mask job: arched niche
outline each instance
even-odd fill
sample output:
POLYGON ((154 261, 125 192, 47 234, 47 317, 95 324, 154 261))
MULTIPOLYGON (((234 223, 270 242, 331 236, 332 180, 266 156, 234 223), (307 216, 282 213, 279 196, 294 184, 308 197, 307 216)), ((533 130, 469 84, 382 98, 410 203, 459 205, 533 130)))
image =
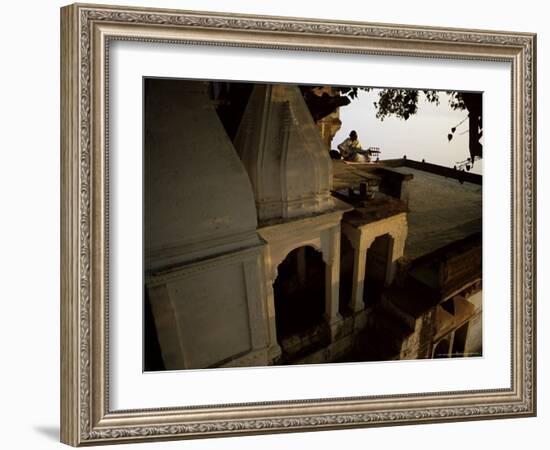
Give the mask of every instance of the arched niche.
POLYGON ((393 282, 397 269, 397 263, 403 255, 407 234, 407 220, 405 212, 373 222, 349 221, 344 220, 342 224, 342 234, 348 238, 354 250, 353 292, 351 298, 351 309, 355 312, 360 312, 367 306, 373 306, 377 301, 377 293, 385 286, 389 285, 393 282), (374 293, 374 298, 369 299, 369 293, 374 293), (371 280, 367 290, 367 278, 371 280))
POLYGON ((386 285, 390 282, 392 271, 392 264, 393 246, 394 240, 390 233, 386 233, 375 238, 372 242, 366 253, 365 276, 364 280, 363 299, 366 306, 373 306, 379 302, 382 291, 386 285))
POLYGON ((319 324, 323 323, 325 308, 325 263, 320 252, 316 249, 308 245, 299 247, 289 252, 282 262, 277 267, 277 276, 273 284, 277 336, 280 341, 295 334, 303 333, 319 324))

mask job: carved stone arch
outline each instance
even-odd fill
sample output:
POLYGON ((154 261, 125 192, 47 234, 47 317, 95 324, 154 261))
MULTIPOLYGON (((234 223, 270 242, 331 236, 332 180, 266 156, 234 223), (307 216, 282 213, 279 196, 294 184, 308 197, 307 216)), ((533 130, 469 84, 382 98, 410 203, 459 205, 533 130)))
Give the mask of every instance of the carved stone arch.
POLYGON ((398 238, 399 233, 396 230, 392 229, 388 231, 388 232, 381 235, 380 236, 388 235, 390 239, 395 242, 398 238))
POLYGON ((326 270, 327 266, 323 259, 321 249, 316 245, 302 242, 301 245, 294 245, 284 252, 285 257, 273 268, 276 275, 273 282, 273 294, 276 334, 284 348, 284 340, 292 335, 305 332, 320 324, 325 320, 326 304, 326 270))
POLYGON ((283 261, 287 258, 290 253, 299 248, 304 247, 309 247, 313 248, 316 252, 320 253, 326 265, 325 257, 321 245, 315 243, 311 241, 306 242, 294 243, 284 248, 284 249, 281 253, 283 256, 276 261, 272 261, 271 273, 273 283, 277 279, 278 273, 278 268, 283 261))
POLYGON ((270 279, 270 284, 273 284, 276 280, 278 276, 278 268, 280 263, 278 264, 273 264, 271 268, 270 279))

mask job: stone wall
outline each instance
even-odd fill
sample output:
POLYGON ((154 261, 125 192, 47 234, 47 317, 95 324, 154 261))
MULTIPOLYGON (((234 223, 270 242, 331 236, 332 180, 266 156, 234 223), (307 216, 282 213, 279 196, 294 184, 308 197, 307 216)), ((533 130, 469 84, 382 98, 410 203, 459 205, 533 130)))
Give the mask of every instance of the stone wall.
POLYGON ((264 246, 257 234, 257 221, 254 197, 247 174, 225 132, 207 92, 208 83, 175 80, 149 79, 145 86, 145 134, 144 153, 145 177, 144 236, 145 258, 145 285, 165 369, 192 369, 240 364, 252 360, 261 365, 267 365, 267 331, 262 250, 264 246))

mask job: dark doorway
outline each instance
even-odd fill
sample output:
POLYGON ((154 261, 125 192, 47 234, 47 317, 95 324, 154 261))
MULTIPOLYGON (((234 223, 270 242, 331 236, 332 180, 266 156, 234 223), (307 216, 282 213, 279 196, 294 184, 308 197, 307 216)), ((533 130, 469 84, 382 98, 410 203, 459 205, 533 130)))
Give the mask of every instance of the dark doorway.
POLYGON ((341 236, 340 265, 339 303, 339 312, 344 315, 350 311, 350 304, 352 296, 353 284, 354 256, 354 250, 348 238, 342 232, 341 236))
POLYGON ((463 357, 465 348, 466 341, 468 330, 468 323, 465 324, 458 328, 455 332, 453 343, 452 356, 455 357, 463 357))
POLYGON ((366 306, 374 306, 379 303, 382 291, 386 284, 389 268, 393 240, 389 234, 385 234, 376 238, 367 252, 366 260, 365 281, 363 293, 363 299, 366 306))
POLYGON ((436 346, 434 350, 433 357, 434 358, 447 358, 449 357, 449 353, 450 347, 448 339, 442 339, 436 346))
POLYGON ((276 326, 278 338, 283 339, 289 336, 306 331, 322 322, 325 309, 325 264, 320 253, 310 246, 298 248, 289 253, 285 259, 278 267, 278 275, 273 287, 276 316, 276 326))

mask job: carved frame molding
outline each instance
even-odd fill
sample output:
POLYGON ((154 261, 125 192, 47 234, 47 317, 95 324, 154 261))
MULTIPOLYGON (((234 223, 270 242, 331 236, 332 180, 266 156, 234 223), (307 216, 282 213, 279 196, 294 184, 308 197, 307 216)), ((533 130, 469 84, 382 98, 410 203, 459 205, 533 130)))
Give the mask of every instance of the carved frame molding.
POLYGON ((61 169, 62 199, 61 298, 62 306, 61 349, 61 441, 74 446, 148 440, 206 437, 434 422, 490 418, 532 416, 536 414, 535 291, 535 199, 535 138, 536 34, 520 33, 331 21, 76 4, 61 9, 61 107, 61 169), (113 39, 317 51, 505 61, 512 63, 512 362, 512 386, 508 389, 293 401, 134 411, 110 411, 108 391, 108 221, 108 112, 107 108, 109 43, 113 39))

